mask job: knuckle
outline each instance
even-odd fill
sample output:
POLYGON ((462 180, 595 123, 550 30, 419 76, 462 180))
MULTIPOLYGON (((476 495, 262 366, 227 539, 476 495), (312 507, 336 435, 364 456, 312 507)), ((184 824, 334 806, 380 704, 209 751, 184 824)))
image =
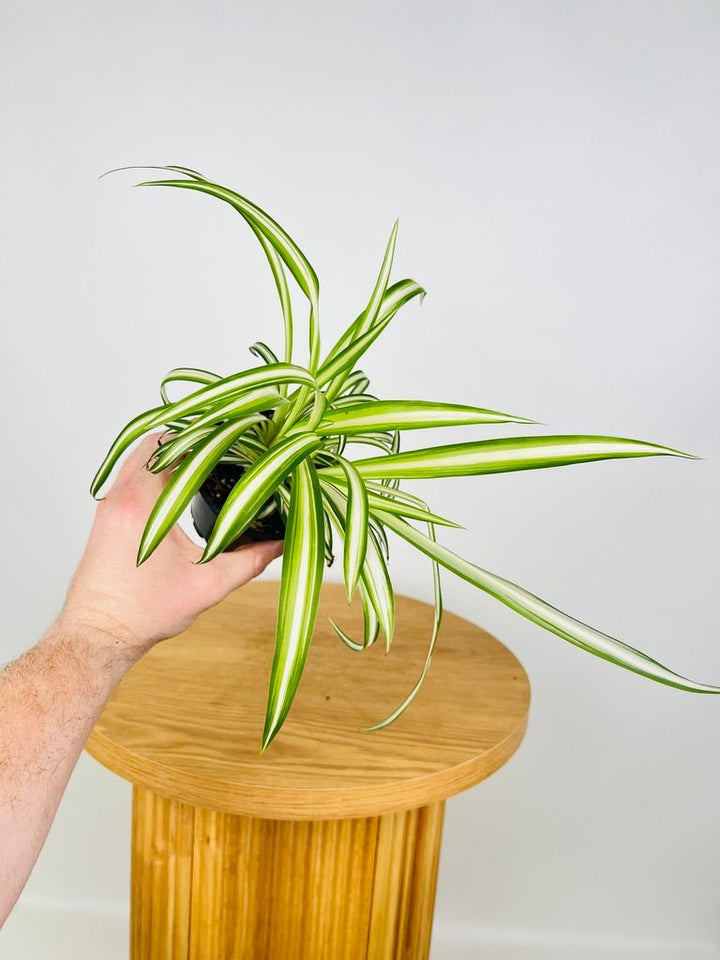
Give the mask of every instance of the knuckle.
POLYGON ((260 575, 266 568, 268 564, 268 558, 264 552, 258 549, 254 553, 252 563, 253 577, 260 575))
POLYGON ((118 510, 127 515, 134 516, 138 513, 143 510, 145 506, 144 497, 142 493, 135 484, 129 483, 123 487, 117 492, 116 505, 118 510))

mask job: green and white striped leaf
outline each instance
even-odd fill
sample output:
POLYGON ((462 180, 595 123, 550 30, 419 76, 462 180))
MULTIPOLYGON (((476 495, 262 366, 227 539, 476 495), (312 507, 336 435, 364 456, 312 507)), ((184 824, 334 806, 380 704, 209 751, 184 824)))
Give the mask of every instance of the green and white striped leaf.
POLYGON ((381 322, 389 316, 395 313, 414 298, 419 297, 421 304, 426 295, 426 290, 415 281, 407 278, 392 284, 387 290, 383 298, 377 322, 381 322))
MULTIPOLYGON (((434 618, 432 631, 425 662, 421 674, 413 688, 403 702, 384 719, 365 729, 368 733, 385 728, 399 718, 411 704, 420 690, 429 670, 440 629, 443 615, 443 603, 439 564, 433 558, 432 563, 434 591, 434 618)), ((434 528, 432 523, 427 523, 428 536, 434 543, 436 540, 434 528)), ((424 505, 427 512, 427 504, 424 505)))
POLYGON ((271 448, 255 461, 232 488, 217 518, 201 559, 201 563, 210 561, 241 534, 267 499, 274 493, 280 482, 320 445, 320 440, 312 434, 288 439, 271 448))
MULTIPOLYGON (((390 455, 394 455, 399 453, 400 447, 401 435, 400 431, 394 431, 391 436, 390 455)), ((380 478, 380 485, 389 489, 398 490, 400 483, 400 478, 380 478)))
POLYGON ((318 364, 320 347, 319 332, 319 285, 317 275, 307 259, 295 242, 279 224, 255 203, 227 188, 207 181, 189 180, 160 180, 141 183, 139 186, 158 186, 192 190, 202 192, 222 200, 234 208, 252 226, 258 229, 275 249, 290 271, 310 303, 310 354, 309 369, 314 370, 318 364))
MULTIPOLYGON (((329 401, 333 401, 341 388, 336 385, 343 383, 342 375, 352 369, 357 361, 380 336, 397 313, 397 308, 382 313, 374 325, 351 342, 330 361, 318 371, 318 381, 321 386, 327 385, 326 391, 329 401)), ((420 287, 417 293, 424 293, 420 287)))
MULTIPOLYGON (((229 419, 234 420, 242 416, 278 407, 288 402, 274 390, 254 390, 253 391, 213 407, 189 426, 178 432, 174 440, 165 443, 155 451, 148 462, 148 468, 151 473, 159 473, 166 469, 179 457, 190 449, 211 431, 215 425, 229 419)), ((256 423, 267 422, 264 417, 254 417, 246 422, 248 427, 256 423)), ((255 452, 265 452, 262 444, 255 452)))
POLYGON ((328 567, 332 566, 335 558, 334 555, 333 534, 332 525, 328 522, 327 513, 325 511, 324 536, 324 558, 325 562, 328 567))
MULTIPOLYGON (((359 588, 362 600, 364 619, 364 640, 360 643, 353 640, 332 618, 328 618, 331 624, 339 637, 350 649, 357 651, 365 648, 375 642, 379 634, 380 628, 380 622, 368 590, 365 574, 361 571, 359 583, 359 588)), ((325 493, 325 483, 321 482, 321 491, 327 516, 343 541, 345 537, 345 514, 340 504, 341 500, 325 493)))
POLYGON ((189 450, 195 447, 215 429, 217 425, 206 424, 198 428, 186 428, 176 435, 175 439, 162 442, 151 455, 146 465, 146 469, 155 474, 161 473, 170 467, 189 450))
POLYGON ((312 409, 307 428, 307 432, 314 432, 317 425, 324 417, 327 409, 328 403, 327 399, 324 393, 319 389, 314 392, 314 400, 312 409))
POLYGON ((192 427, 195 428, 248 414, 270 410, 286 405, 288 401, 273 388, 264 388, 248 391, 224 401, 212 407, 193 421, 192 427))
POLYGON ((387 291, 396 246, 399 221, 395 220, 386 247, 380 270, 368 304, 363 312, 361 321, 358 327, 358 332, 363 332, 371 327, 378 317, 387 291))
POLYGON ((348 409, 337 409, 329 411, 316 428, 316 432, 323 434, 343 433, 347 434, 362 433, 369 431, 390 431, 477 424, 514 423, 533 423, 528 419, 495 411, 463 405, 424 401, 398 400, 384 400, 359 404, 348 409))
MULTIPOLYGON (((395 251, 399 222, 395 220, 386 248, 380 271, 369 301, 358 322, 353 335, 354 340, 359 338, 362 334, 371 329, 379 316, 387 289, 395 251)), ((347 379, 349 371, 341 371, 328 387, 327 394, 330 401, 340 394, 347 379)))
POLYGON ((222 458, 224 463, 232 463, 243 466, 246 466, 254 461, 257 458, 244 451, 237 451, 234 449, 222 458))
MULTIPOLYGON (((365 584, 386 638, 386 649, 389 649, 394 631, 395 613, 394 593, 386 563, 373 534, 369 532, 366 544, 366 554, 362 569, 365 584)), ((321 486, 325 497, 335 503, 344 517, 347 516, 347 496, 331 484, 321 482, 321 486)))
POLYGON ((343 643, 355 652, 362 651, 375 642, 379 634, 380 624, 363 580, 360 579, 359 588, 362 600, 364 626, 363 631, 363 638, 361 642, 356 641, 331 618, 328 618, 334 630, 343 643))
POLYGON ((218 428, 193 451, 172 474, 153 507, 142 535, 137 557, 137 565, 141 564, 150 556, 177 521, 206 478, 235 440, 249 425, 259 419, 256 414, 218 428))
MULTIPOLYGON (((319 386, 325 386, 339 374, 351 371, 356 361, 381 334, 400 308, 416 296, 424 297, 425 290, 412 280, 403 280, 389 288, 383 299, 379 318, 373 327, 356 340, 352 341, 354 327, 362 320, 362 314, 342 337, 340 342, 346 344, 342 350, 333 349, 317 374, 319 386)), ((297 401, 288 417, 291 426, 298 421, 307 390, 304 388, 290 396, 297 401)), ((336 402, 335 393, 327 387, 326 394, 330 401, 336 402)))
POLYGON ((167 394, 167 384, 179 381, 206 384, 210 384, 218 381, 222 379, 219 375, 211 372, 196 368, 182 367, 172 369, 165 377, 162 381, 160 389, 161 397, 164 403, 168 404, 172 403, 167 394))
POLYGON ((262 746, 264 752, 280 729, 287 715, 301 678, 315 627, 323 573, 323 513, 317 474, 309 460, 304 460, 295 467, 292 478, 290 506, 288 511, 278 609, 275 650, 271 673, 262 746))
POLYGON ((376 447, 387 452, 391 452, 391 441, 385 438, 384 435, 372 434, 360 434, 347 436, 342 435, 350 445, 368 445, 376 447))
POLYGON ((375 541, 382 555, 389 561, 389 545, 387 536, 381 524, 376 517, 371 516, 368 523, 369 534, 375 541))
POLYGON ((171 171, 183 174, 198 180, 204 180, 205 178, 202 174, 190 168, 176 165, 128 165, 110 169, 101 175, 98 179, 101 179, 114 173, 133 170, 152 170, 171 171))
POLYGON ((562 612, 516 584, 468 562, 432 540, 401 519, 390 514, 377 511, 384 524, 403 538, 458 576, 486 592, 518 613, 552 633, 593 654, 634 672, 672 687, 699 693, 720 693, 720 687, 696 682, 680 676, 638 650, 591 627, 562 612))
POLYGON ((311 388, 317 386, 314 377, 304 368, 288 364, 278 364, 252 368, 203 387, 179 401, 151 409, 131 420, 116 437, 92 481, 90 491, 95 496, 111 472, 118 459, 131 443, 150 430, 175 420, 180 417, 204 412, 220 401, 259 387, 289 382, 308 384, 311 388))
POLYGON ((378 508, 409 519, 432 523, 441 526, 458 529, 465 529, 462 525, 446 518, 418 507, 403 503, 399 503, 386 497, 368 492, 368 499, 371 512, 378 508))
MULTIPOLYGON (((252 437, 248 434, 243 434, 233 445, 231 449, 230 454, 236 453, 247 458, 252 462, 267 451, 267 446, 254 437, 252 437)), ((229 456, 224 459, 229 461, 229 456)))
POLYGON ((371 380, 360 370, 358 369, 351 372, 347 378, 343 390, 344 395, 348 396, 353 394, 364 393, 369 386, 371 380))
MULTIPOLYGON (((666 455, 694 459, 689 455, 667 447, 622 438, 595 436, 571 435, 567 436, 517 437, 447 445, 355 461, 355 467, 363 478, 428 478, 488 474, 568 465, 599 460, 666 455)), ((341 475, 340 467, 324 467, 322 473, 326 477, 341 475)))
MULTIPOLYGON (((377 322, 380 322, 389 315, 393 315, 404 305, 416 296, 424 297, 426 292, 421 286, 411 279, 405 279, 397 282, 388 288, 383 298, 377 322)), ((318 373, 323 373, 337 356, 347 347, 356 336, 358 328, 365 314, 361 313, 347 328, 325 358, 318 373)))
POLYGON ((164 168, 159 169, 165 169, 187 175, 193 179, 200 180, 205 180, 206 178, 199 172, 187 167, 175 165, 168 165, 164 168))
MULTIPOLYGON (((396 498, 398 495, 404 499, 405 495, 378 484, 372 484, 372 481, 362 481, 367 492, 370 511, 381 509, 403 517, 457 529, 465 529, 462 525, 429 511, 425 506, 418 506, 411 503, 398 502, 396 498)), ((346 485, 346 478, 332 479, 335 484, 339 482, 346 485)), ((411 498, 422 504, 419 498, 411 498)))
POLYGON ((346 500, 347 504, 346 511, 343 563, 343 569, 348 603, 350 603, 358 583, 367 551, 367 547, 369 512, 368 497, 364 484, 351 462, 339 456, 339 463, 344 472, 344 476, 347 487, 346 500))
MULTIPOLYGON (((184 453, 211 430, 213 426, 227 420, 275 408, 288 402, 273 389, 266 388, 240 395, 213 407, 205 414, 193 421, 189 426, 178 432, 174 440, 163 444, 152 456, 149 468, 153 473, 157 473, 168 467, 176 458, 184 453)), ((248 421, 248 425, 261 422, 266 418, 258 417, 248 421)))
POLYGON ((262 231, 257 227, 253 221, 247 220, 264 250, 273 275, 281 306, 281 310, 283 315, 285 342, 284 360, 287 364, 292 362, 293 343, 293 330, 292 307, 290 292, 282 260, 274 247, 266 238, 262 231))
POLYGON ((271 349, 271 348, 261 341, 257 341, 248 349, 252 354, 268 364, 276 364, 280 362, 277 357, 271 349))
POLYGON ((373 395, 363 393, 353 394, 355 393, 336 398, 333 402, 333 409, 340 409, 354 407, 366 403, 379 402, 379 398, 373 395))

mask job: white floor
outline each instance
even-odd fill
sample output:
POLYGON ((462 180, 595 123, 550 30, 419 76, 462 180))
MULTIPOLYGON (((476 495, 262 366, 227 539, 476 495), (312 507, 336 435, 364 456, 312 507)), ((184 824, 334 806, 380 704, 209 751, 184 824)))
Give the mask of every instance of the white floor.
MULTIPOLYGON (((438 922, 435 927, 431 960, 720 960, 720 949, 710 944, 677 943, 671 944, 638 940, 557 937, 548 932, 516 931, 449 924, 438 922)), ((21 904, 0 932, 0 959, 5 960, 37 960, 47 958, 60 960, 128 960, 127 917, 124 912, 103 904, 96 904, 81 911, 71 909, 65 904, 48 900, 21 904)))

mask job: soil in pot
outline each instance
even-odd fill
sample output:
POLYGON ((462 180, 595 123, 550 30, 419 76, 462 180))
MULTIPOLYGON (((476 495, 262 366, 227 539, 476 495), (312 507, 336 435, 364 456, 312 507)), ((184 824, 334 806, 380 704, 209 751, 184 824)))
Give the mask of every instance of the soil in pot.
MULTIPOLYGON (((233 487, 243 474, 245 469, 242 465, 221 462, 210 473, 191 502, 191 513, 195 529, 199 536, 207 541, 213 528, 219 513, 233 487)), ((265 503, 251 523, 239 537, 225 549, 231 550, 244 544, 267 540, 276 540, 283 539, 285 535, 285 525, 273 497, 265 503)))

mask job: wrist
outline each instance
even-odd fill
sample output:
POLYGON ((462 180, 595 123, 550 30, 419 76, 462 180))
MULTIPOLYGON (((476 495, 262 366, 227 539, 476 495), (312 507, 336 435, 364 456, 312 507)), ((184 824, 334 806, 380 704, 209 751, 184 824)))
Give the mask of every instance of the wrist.
POLYGON ((103 657, 123 663, 129 667, 153 646, 153 642, 137 635, 119 620, 106 612, 90 607, 82 609, 69 609, 65 607, 53 625, 52 632, 70 641, 85 645, 103 657))

